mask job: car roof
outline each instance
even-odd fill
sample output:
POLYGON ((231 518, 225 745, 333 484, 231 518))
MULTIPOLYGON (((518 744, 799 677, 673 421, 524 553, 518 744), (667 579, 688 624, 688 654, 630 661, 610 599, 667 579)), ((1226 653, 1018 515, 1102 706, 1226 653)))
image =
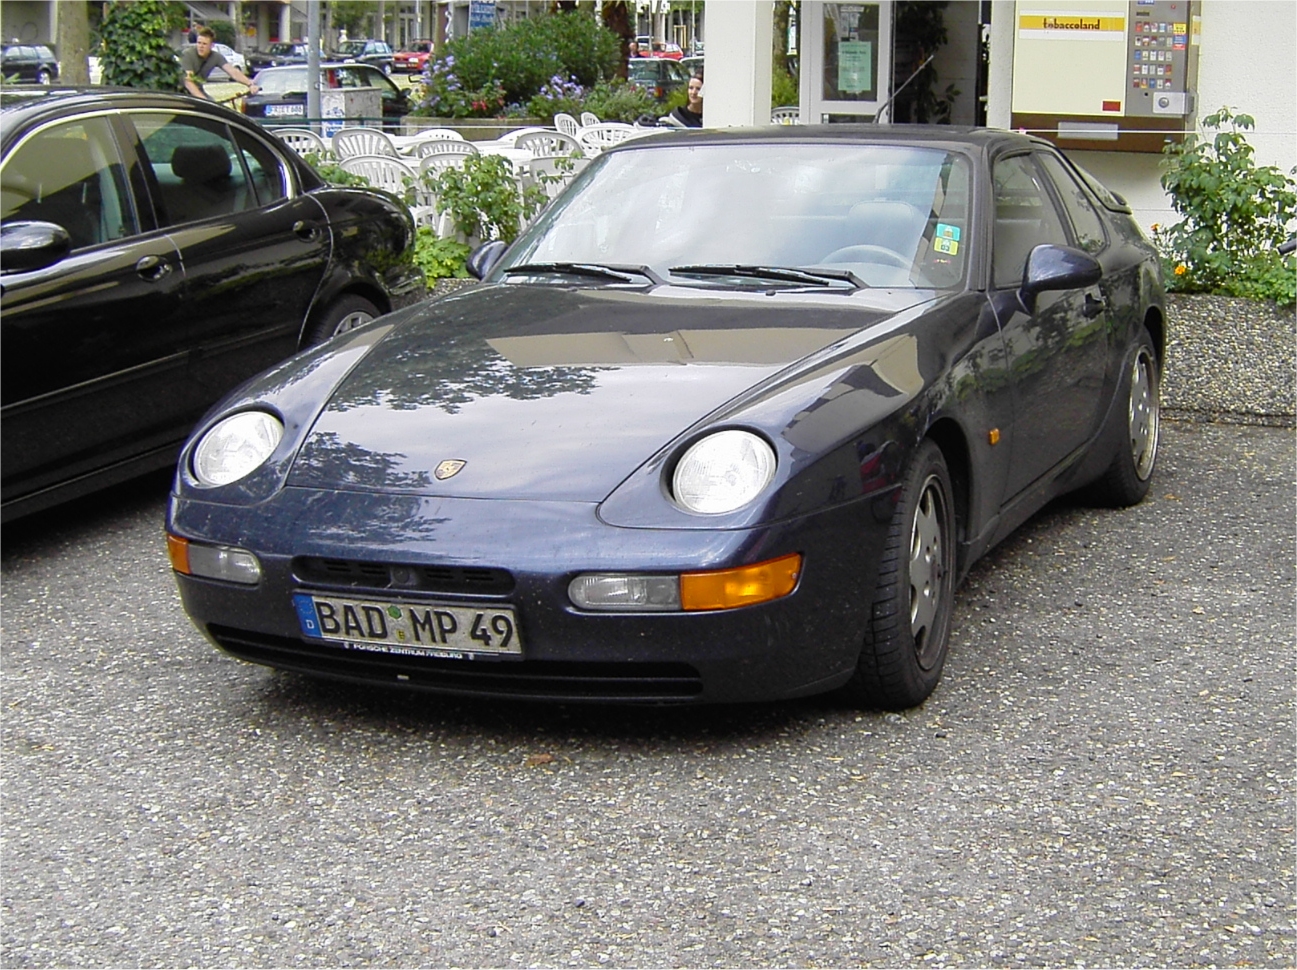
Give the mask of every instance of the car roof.
POLYGON ((72 115, 82 111, 149 107, 172 108, 182 106, 187 110, 207 113, 227 122, 232 112, 226 107, 184 95, 139 89, 96 86, 24 86, 5 85, 0 92, 0 141, 7 147, 15 133, 27 129, 31 124, 53 117, 72 115))
POLYGON ((782 143, 832 142, 862 144, 924 145, 949 150, 971 149, 994 153, 1013 148, 1052 147, 1047 141, 1020 133, 999 129, 944 125, 878 124, 828 124, 824 125, 787 125, 744 128, 667 130, 654 133, 652 137, 629 140, 607 151, 633 150, 682 144, 717 143, 782 143))

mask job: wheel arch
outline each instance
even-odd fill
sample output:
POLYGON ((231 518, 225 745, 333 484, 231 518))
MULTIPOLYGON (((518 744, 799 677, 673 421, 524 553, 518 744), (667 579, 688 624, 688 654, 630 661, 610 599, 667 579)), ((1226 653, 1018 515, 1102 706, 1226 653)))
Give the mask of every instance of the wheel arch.
POLYGON ((307 335, 311 334, 321 319, 338 300, 351 295, 362 297, 372 303, 383 314, 391 312, 393 308, 387 293, 381 288, 366 280, 354 278, 337 288, 331 288, 321 294, 312 306, 299 332, 298 344, 300 349, 306 347, 307 335))
POLYGON ((1164 364, 1166 345, 1165 320, 1161 308, 1151 305, 1146 311, 1143 323, 1151 336, 1158 358, 1159 367, 1164 364))
MULTIPOLYGON (((961 560, 970 535, 969 522, 972 494, 972 461, 967 439, 961 426, 952 418, 946 417, 938 420, 929 427, 926 437, 934 442, 941 451, 949 472, 953 494, 957 548, 961 550, 961 560)), ((960 560, 956 566, 961 576, 968 565, 960 560)))

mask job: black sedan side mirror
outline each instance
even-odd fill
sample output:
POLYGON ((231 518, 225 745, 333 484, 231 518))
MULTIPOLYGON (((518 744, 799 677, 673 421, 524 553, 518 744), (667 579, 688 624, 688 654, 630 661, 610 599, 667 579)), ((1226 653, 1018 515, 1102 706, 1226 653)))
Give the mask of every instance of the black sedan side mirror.
POLYGON ((1027 259, 1024 281, 1019 293, 1019 301, 1027 313, 1034 312, 1036 297, 1040 292, 1080 288, 1098 283, 1102 276, 1102 267, 1092 256, 1080 250, 1069 247, 1054 245, 1039 245, 1032 249, 1027 259))
POLYGON ((505 242, 498 240, 494 240, 482 244, 469 255, 466 262, 466 268, 471 275, 480 280, 490 273, 508 248, 505 242))
POLYGON ((65 257, 71 249, 71 240, 67 230, 53 223, 36 221, 20 221, 7 223, 0 227, 0 268, 5 272, 39 269, 52 265, 65 257))

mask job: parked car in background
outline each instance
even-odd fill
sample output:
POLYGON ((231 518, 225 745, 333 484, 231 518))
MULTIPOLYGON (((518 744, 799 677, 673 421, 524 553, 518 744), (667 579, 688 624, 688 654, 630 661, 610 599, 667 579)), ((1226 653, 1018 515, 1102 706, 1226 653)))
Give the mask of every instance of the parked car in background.
POLYGON ((379 40, 357 39, 345 41, 339 44, 334 59, 348 63, 363 63, 377 67, 386 74, 391 74, 394 69, 395 55, 391 47, 387 42, 379 40))
MULTIPOLYGON (((306 104, 307 72, 305 66, 270 68, 258 72, 253 79, 261 89, 258 93, 244 98, 242 110, 248 116, 270 126, 298 126, 305 116, 306 104)), ((377 67, 356 63, 325 63, 320 66, 321 86, 327 89, 374 87, 379 88, 382 114, 381 127, 395 131, 400 127, 400 119, 411 111, 408 95, 377 67)), ((378 118, 366 123, 378 126, 378 118)))
POLYGON ((681 66, 691 77, 696 74, 700 75, 704 73, 704 57, 699 55, 682 58, 679 62, 681 66))
POLYGON ((679 62, 664 58, 641 57, 630 59, 628 63, 628 84, 644 90, 657 102, 664 102, 674 90, 687 84, 690 74, 679 62))
POLYGON ((428 41, 418 41, 393 55, 394 71, 406 73, 422 73, 425 69, 433 47, 432 42, 428 41))
POLYGON ((53 51, 48 46, 40 45, 11 44, 0 47, 0 74, 7 80, 27 81, 43 84, 50 84, 58 78, 59 70, 57 59, 53 51))
POLYGON ((650 46, 646 56, 654 58, 664 58, 678 60, 682 59, 684 55, 680 46, 670 42, 654 41, 650 46))
POLYGON ((423 296, 422 278, 409 261, 414 229, 407 210, 384 193, 329 186, 272 135, 226 108, 179 95, 86 88, 3 90, 0 97, 0 515, 6 520, 171 463, 194 421, 224 392, 299 349, 423 296))
POLYGON ((895 709, 919 705, 939 683, 949 645, 956 586, 975 561, 1053 497, 1077 490, 1096 505, 1135 505, 1149 490, 1158 444, 1158 377, 1167 328, 1159 256, 1125 206, 1043 140, 1009 132, 937 126, 828 125, 661 133, 606 149, 511 246, 489 242, 469 259, 483 285, 393 314, 241 387, 207 415, 183 451, 168 516, 168 541, 184 604, 199 629, 231 655, 260 664, 359 682, 503 699, 695 704, 796 697, 839 688, 857 705, 895 709))
POLYGON ((255 72, 265 68, 306 63, 309 49, 307 44, 299 42, 277 42, 272 44, 264 51, 255 50, 247 54, 247 67, 244 72, 255 72))

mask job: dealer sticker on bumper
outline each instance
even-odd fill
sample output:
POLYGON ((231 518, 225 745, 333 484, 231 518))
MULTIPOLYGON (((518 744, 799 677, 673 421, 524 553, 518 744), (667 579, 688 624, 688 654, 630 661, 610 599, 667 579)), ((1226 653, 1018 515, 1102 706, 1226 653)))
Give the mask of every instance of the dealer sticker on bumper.
POLYGON ((522 647, 513 608, 365 600, 297 593, 292 598, 304 636, 338 643, 351 648, 401 654, 467 657, 471 655, 522 656, 522 647))

